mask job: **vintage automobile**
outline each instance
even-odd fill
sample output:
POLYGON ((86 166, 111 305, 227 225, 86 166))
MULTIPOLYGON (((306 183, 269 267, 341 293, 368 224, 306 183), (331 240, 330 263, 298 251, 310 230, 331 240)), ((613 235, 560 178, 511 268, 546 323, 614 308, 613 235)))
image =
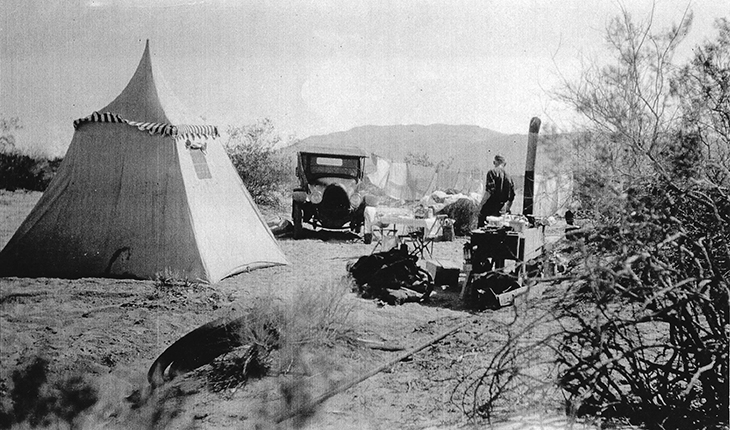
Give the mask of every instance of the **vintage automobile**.
MULTIPOLYGON (((292 207, 293 235, 295 239, 301 238, 303 234, 303 223, 309 223, 313 228, 336 229, 340 230, 347 229, 359 234, 364 221, 365 206, 373 206, 377 204, 373 196, 364 196, 361 189, 364 172, 365 153, 358 148, 338 148, 310 147, 298 152, 296 173, 299 180, 299 187, 294 190, 292 196, 292 207)), ((364 239, 366 243, 370 243, 372 235, 365 235, 364 239)))

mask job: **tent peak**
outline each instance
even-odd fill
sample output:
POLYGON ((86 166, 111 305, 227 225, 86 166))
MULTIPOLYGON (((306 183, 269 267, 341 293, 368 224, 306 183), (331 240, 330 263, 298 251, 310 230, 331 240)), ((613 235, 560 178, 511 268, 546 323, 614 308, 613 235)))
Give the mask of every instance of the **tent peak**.
POLYGON ((125 88, 113 102, 98 111, 113 113, 130 120, 147 122, 166 123, 170 122, 160 101, 154 77, 150 52, 149 39, 146 39, 145 49, 134 74, 125 88))
POLYGON ((160 70, 152 64, 150 44, 150 40, 146 38, 144 51, 134 74, 121 94, 111 103, 105 107, 95 112, 115 115, 131 122, 168 124, 175 125, 185 125, 204 124, 206 121, 190 112, 185 105, 178 100, 160 70))

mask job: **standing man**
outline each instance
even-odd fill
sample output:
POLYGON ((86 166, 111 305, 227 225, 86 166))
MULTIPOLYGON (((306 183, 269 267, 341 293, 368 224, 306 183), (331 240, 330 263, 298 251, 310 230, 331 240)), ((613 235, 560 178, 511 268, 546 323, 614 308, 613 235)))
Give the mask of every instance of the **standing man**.
POLYGON ((487 172, 486 181, 485 192, 481 202, 481 208, 478 220, 478 227, 483 227, 486 223, 486 216, 499 216, 505 213, 509 213, 515 196, 514 189, 514 183, 504 169, 506 162, 503 156, 496 155, 493 162, 495 167, 487 172))

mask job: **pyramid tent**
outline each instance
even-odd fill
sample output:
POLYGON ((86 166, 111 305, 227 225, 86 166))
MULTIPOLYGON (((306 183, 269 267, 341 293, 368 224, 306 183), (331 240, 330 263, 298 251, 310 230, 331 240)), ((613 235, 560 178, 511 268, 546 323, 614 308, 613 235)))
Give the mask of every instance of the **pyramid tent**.
POLYGON ((214 283, 228 276, 254 268, 287 263, 286 258, 226 154, 216 127, 207 125, 193 125, 168 92, 162 91, 161 76, 153 72, 148 41, 139 65, 130 82, 118 97, 102 110, 74 122, 75 133, 59 171, 41 198, 0 254, 0 276, 43 277, 123 277, 149 279, 162 275, 214 283))

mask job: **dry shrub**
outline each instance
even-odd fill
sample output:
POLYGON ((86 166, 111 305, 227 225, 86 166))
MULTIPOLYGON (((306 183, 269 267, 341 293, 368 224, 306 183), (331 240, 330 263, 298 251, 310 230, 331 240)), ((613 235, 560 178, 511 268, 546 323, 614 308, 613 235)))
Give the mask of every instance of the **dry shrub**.
POLYGON ((166 269, 164 271, 156 273, 153 279, 153 284, 154 288, 147 298, 150 300, 180 300, 185 301, 189 300, 192 294, 211 293, 213 298, 219 296, 209 285, 198 280, 193 280, 184 275, 182 275, 177 271, 166 269))
POLYGON ((226 390, 234 389, 243 385, 250 379, 264 376, 270 368, 270 351, 255 344, 249 346, 239 348, 218 358, 211 364, 211 368, 208 374, 208 386, 211 392, 220 392, 226 390))
POLYGON ((164 271, 156 273, 153 279, 156 289, 161 290, 180 288, 196 288, 200 286, 200 282, 192 280, 187 277, 182 275, 177 271, 166 268, 164 271))
POLYGON ((12 375, 13 385, 10 392, 11 408, 3 404, 0 410, 0 428, 10 428, 14 424, 26 423, 32 427, 47 426, 53 425, 59 429, 62 423, 70 428, 74 427, 77 417, 97 402, 97 388, 85 381, 82 376, 76 375, 60 380, 49 380, 48 369, 48 361, 40 357, 34 357, 26 368, 15 370, 12 375))
POLYGON ((490 318, 490 331, 488 336, 481 337, 479 341, 485 351, 491 351, 485 358, 483 365, 478 365, 470 372, 460 376, 451 396, 451 402, 461 409, 467 418, 474 421, 484 419, 490 422, 502 420, 519 411, 537 411, 555 413, 561 406, 560 389, 556 383, 559 375, 555 351, 559 346, 563 328, 552 308, 553 300, 547 300, 540 295, 531 292, 517 299, 512 308, 500 310, 501 315, 490 318))
POLYGON ((244 316, 238 320, 235 328, 242 348, 247 349, 254 345, 256 349, 248 352, 238 351, 237 357, 231 356, 232 360, 243 363, 250 360, 249 355, 258 356, 260 360, 271 351, 280 350, 282 370, 289 369, 302 349, 331 346, 336 339, 350 330, 349 316, 354 304, 347 299, 352 287, 346 279, 326 281, 318 286, 306 285, 299 288, 289 300, 285 301, 270 295, 254 298, 243 312, 244 316))
POLYGON ((625 205, 617 210, 617 218, 573 239, 566 247, 571 250, 574 261, 570 266, 570 277, 556 300, 535 303, 505 330, 505 342, 489 359, 485 368, 463 380, 455 397, 470 417, 492 418, 494 413, 520 405, 515 399, 527 399, 550 384, 561 388, 566 400, 566 410, 571 414, 640 425, 649 429, 724 428, 728 422, 728 352, 730 252, 730 193, 726 187, 691 181, 684 188, 658 181, 636 185, 627 195, 625 205), (536 363, 543 368, 535 373, 536 363))
POLYGON ((663 183, 651 183, 635 187, 629 194, 626 209, 619 224, 600 227, 581 242, 585 256, 576 281, 558 308, 561 317, 573 324, 565 332, 559 361, 563 367, 560 383, 568 396, 570 410, 580 415, 587 414, 627 420, 652 428, 716 428, 728 424, 728 278, 730 274, 730 199, 727 188, 703 183, 689 183, 685 189, 663 183))
POLYGON ((52 180, 61 164, 62 159, 58 158, 50 159, 41 155, 28 155, 14 149, 7 151, 0 150, 0 189, 6 189, 12 191, 19 189, 23 189, 37 191, 44 191, 52 180))
MULTIPOLYGON (((120 422, 135 428, 162 428, 190 418, 184 413, 189 396, 204 388, 214 392, 231 393, 255 379, 273 373, 279 376, 278 380, 260 381, 263 387, 278 389, 282 405, 278 407, 271 400, 267 391, 249 407, 261 416, 255 419, 269 420, 282 409, 297 408, 314 396, 321 388, 318 369, 325 367, 324 360, 331 360, 328 347, 350 329, 348 319, 352 306, 347 297, 351 286, 344 282, 329 281, 317 286, 303 285, 288 301, 269 294, 251 299, 228 326, 228 330, 235 330, 237 347, 214 360, 209 367, 204 367, 186 376, 181 376, 155 390, 135 389, 138 383, 131 383, 126 387, 117 380, 103 393, 105 397, 92 418, 105 427, 112 428, 120 422), (120 409, 113 403, 119 399, 118 390, 133 391, 125 400, 130 403, 131 410, 120 409), (321 352, 323 345, 328 351, 321 352)), ((303 424, 315 411, 294 418, 294 425, 303 424)))
MULTIPOLYGON (((297 410, 322 388, 323 377, 325 386, 329 384, 327 371, 333 367, 330 349, 338 339, 350 331, 349 316, 354 304, 347 299, 351 296, 351 285, 345 279, 326 281, 318 286, 306 285, 299 288, 290 299, 284 300, 268 295, 252 299, 233 326, 241 345, 230 352, 217 358, 205 372, 209 390, 216 392, 236 389, 251 380, 273 372, 279 375, 277 383, 284 410, 297 410)), ((311 410, 294 418, 294 425, 303 424, 315 411, 311 410)), ((269 410, 270 404, 261 413, 265 416, 277 415, 281 409, 269 410)))
POLYGON ((287 411, 294 410, 301 411, 293 419, 293 426, 298 427, 302 426, 316 413, 316 408, 303 408, 309 401, 334 384, 330 374, 340 365, 333 359, 332 348, 337 340, 346 337, 351 330, 350 315, 354 307, 352 286, 346 278, 338 280, 329 280, 318 286, 305 286, 296 292, 287 306, 287 323, 282 333, 282 346, 279 359, 281 376, 279 382, 279 390, 283 401, 283 409, 287 411))
POLYGON ((317 286, 305 286, 297 290, 287 308, 287 324, 284 334, 284 342, 297 346, 315 346, 330 345, 341 335, 350 330, 349 316, 354 306, 352 299, 350 282, 345 279, 329 280, 317 286))
POLYGON ((283 144, 291 143, 293 138, 282 138, 276 130, 271 120, 263 119, 254 124, 237 127, 229 126, 228 131, 229 138, 225 146, 226 152, 250 194, 256 203, 260 205, 277 205, 282 194, 292 174, 292 170, 288 162, 275 148, 283 144))
POLYGON ((616 61, 607 66, 592 63, 576 83, 566 83, 558 97, 573 106, 587 122, 576 140, 576 178, 583 208, 596 217, 596 230, 575 236, 579 262, 572 270, 573 279, 563 299, 555 308, 555 315, 565 326, 556 360, 560 367, 560 385, 566 394, 569 412, 622 421, 653 429, 724 428, 728 425, 728 380, 730 257, 730 180, 727 150, 730 139, 730 101, 727 84, 730 74, 727 66, 730 30, 727 20, 718 20, 719 37, 696 47, 694 58, 678 73, 672 57, 691 27, 692 13, 688 10, 679 23, 659 32, 652 28, 652 18, 635 22, 623 6, 619 17, 612 19, 605 35, 616 61))
POLYGON ((211 391, 218 392, 243 386, 249 379, 265 376, 271 368, 273 363, 271 355, 273 351, 280 349, 281 345, 282 334, 288 324, 284 306, 279 300, 271 296, 253 298, 243 317, 236 320, 236 324, 232 326, 232 330, 236 330, 236 337, 241 346, 217 358, 211 363, 211 367, 207 374, 208 387, 211 391))

